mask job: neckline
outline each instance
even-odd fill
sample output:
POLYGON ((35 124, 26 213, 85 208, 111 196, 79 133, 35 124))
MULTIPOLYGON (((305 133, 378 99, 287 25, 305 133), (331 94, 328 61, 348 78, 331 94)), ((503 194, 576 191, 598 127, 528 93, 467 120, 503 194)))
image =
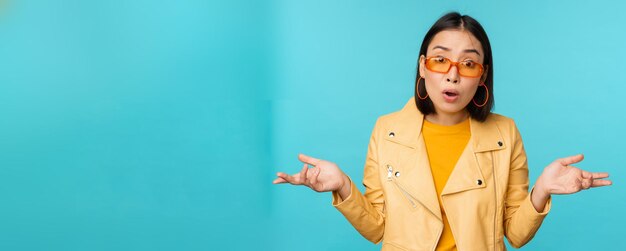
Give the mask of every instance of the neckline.
POLYGON ((455 132, 469 131, 470 127, 470 121, 469 117, 467 118, 461 122, 453 125, 442 125, 431 122, 425 119, 424 118, 424 123, 423 127, 426 129, 435 131, 440 132, 454 133, 455 132))

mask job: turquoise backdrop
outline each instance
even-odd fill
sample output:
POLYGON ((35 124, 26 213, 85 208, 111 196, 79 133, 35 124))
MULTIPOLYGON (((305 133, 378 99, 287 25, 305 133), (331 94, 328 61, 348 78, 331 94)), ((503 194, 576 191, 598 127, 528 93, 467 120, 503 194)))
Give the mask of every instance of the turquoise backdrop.
POLYGON ((412 1, 332 0, 212 1, 188 0, 168 1, 126 0, 94 1, 0 0, 0 250, 377 250, 381 248, 363 239, 331 204, 330 193, 316 193, 304 187, 271 184, 277 171, 298 172, 301 166, 296 157, 299 152, 334 161, 357 182, 361 180, 369 136, 377 117, 400 109, 413 94, 416 61, 421 40, 434 21, 449 10, 471 15, 483 24, 491 40, 494 56, 496 112, 514 118, 521 131, 528 156, 531 180, 535 180, 545 166, 557 158, 582 153, 587 157, 578 167, 591 171, 609 171, 615 185, 566 196, 554 196, 552 211, 535 237, 523 250, 626 250, 622 235, 626 219, 620 215, 626 209, 624 180, 626 127, 626 79, 626 33, 624 29, 626 3, 615 1, 412 1))

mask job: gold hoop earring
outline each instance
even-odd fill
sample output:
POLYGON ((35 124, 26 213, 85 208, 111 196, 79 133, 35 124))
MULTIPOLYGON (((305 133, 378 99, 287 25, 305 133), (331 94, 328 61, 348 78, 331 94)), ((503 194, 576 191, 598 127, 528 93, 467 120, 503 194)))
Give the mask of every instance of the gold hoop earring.
POLYGON ((477 104, 475 100, 473 98, 472 100, 474 104, 478 107, 482 107, 486 105, 489 98, 489 91, 487 86, 483 83, 482 85, 479 85, 484 87, 486 91, 486 96, 485 100, 481 105, 477 104))
MULTIPOLYGON (((428 92, 426 96, 422 98, 420 95, 419 90, 419 88, 420 80, 424 78, 421 77, 421 75, 417 81, 417 84, 416 93, 418 97, 420 100, 424 100, 428 98, 428 92)), ((424 84, 425 86, 425 82, 424 80, 424 84)))

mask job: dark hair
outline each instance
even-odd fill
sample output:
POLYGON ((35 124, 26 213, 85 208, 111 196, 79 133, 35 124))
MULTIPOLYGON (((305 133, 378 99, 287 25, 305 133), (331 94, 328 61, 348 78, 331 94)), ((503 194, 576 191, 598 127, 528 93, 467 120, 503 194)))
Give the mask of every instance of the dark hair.
MULTIPOLYGON (((468 31, 481 43, 484 54, 484 58, 483 65, 488 66, 484 84, 487 86, 489 95, 487 103, 482 107, 477 107, 470 102, 466 107, 471 117, 479 121, 485 121, 494 106, 493 69, 492 53, 490 43, 486 33, 480 23, 471 17, 466 15, 462 15, 457 12, 451 12, 446 14, 436 21, 425 36, 421 46, 418 58, 416 79, 415 82, 415 102, 419 110, 425 115, 436 113, 434 105, 429 97, 423 100, 417 98, 418 93, 426 93, 425 86, 418 83, 419 77, 419 56, 426 55, 428 46, 435 35, 440 32, 446 30, 452 30, 459 29, 468 31)), ((473 98, 479 102, 484 101, 487 97, 484 88, 479 88, 473 98)), ((423 97, 425 94, 421 94, 423 97)))

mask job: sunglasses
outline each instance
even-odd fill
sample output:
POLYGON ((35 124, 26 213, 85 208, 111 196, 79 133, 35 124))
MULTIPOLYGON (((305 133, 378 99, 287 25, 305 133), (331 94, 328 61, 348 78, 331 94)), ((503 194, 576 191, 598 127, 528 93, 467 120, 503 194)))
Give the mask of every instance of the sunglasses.
POLYGON ((473 78, 480 77, 483 72, 483 65, 472 61, 468 61, 454 62, 447 58, 439 56, 431 56, 433 57, 426 58, 425 65, 427 69, 434 72, 443 73, 448 73, 452 66, 456 66, 458 74, 461 76, 473 78))

